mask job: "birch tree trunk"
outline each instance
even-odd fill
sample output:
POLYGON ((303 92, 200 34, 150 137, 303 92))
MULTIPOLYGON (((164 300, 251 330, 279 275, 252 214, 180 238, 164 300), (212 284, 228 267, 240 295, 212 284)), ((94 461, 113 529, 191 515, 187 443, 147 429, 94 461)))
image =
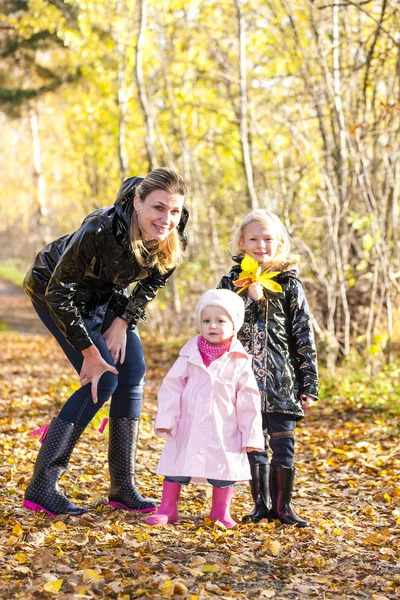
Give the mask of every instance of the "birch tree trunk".
POLYGON ((144 120, 145 128, 145 143, 148 163, 150 171, 157 167, 157 163, 155 149, 155 133, 153 111, 148 99, 144 78, 143 67, 143 49, 147 27, 147 0, 138 0, 139 14, 139 29, 135 51, 135 56, 136 60, 135 67, 135 77, 137 85, 140 104, 144 120))
POLYGON ((240 137, 242 156, 246 179, 249 201, 249 208, 253 210, 259 207, 259 204, 254 183, 254 177, 250 143, 249 128, 248 105, 247 70, 246 33, 246 24, 243 12, 242 4, 242 0, 235 0, 236 4, 236 9, 238 32, 239 56, 239 74, 240 96, 239 117, 240 137))
POLYGON ((33 194, 34 217, 36 222, 36 229, 38 238, 38 244, 41 247, 47 244, 51 241, 51 231, 49 221, 49 213, 46 199, 45 180, 42 167, 41 146, 39 123, 39 115, 37 105, 31 103, 29 109, 29 118, 32 141, 32 148, 33 170, 32 174, 33 184, 32 188, 33 194))

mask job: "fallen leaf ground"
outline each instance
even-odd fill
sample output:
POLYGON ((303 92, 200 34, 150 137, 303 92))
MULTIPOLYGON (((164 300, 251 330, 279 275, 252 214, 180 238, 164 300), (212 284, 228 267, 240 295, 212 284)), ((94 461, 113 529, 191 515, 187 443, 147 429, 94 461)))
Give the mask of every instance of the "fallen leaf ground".
MULTIPOLYGON (((53 519, 21 509, 24 490, 30 478, 39 444, 28 432, 47 423, 78 384, 77 378, 52 339, 44 335, 22 334, 10 330, 1 332, 0 447, 1 451, 0 476, 0 598, 40 599, 57 597, 63 600, 87 599, 210 598, 371 599, 400 598, 400 480, 399 419, 393 415, 366 409, 355 400, 320 402, 297 430, 297 479, 294 501, 296 509, 313 523, 310 529, 299 530, 265 522, 255 525, 241 525, 230 531, 220 529, 207 519, 210 503, 210 486, 190 485, 182 494, 180 523, 160 528, 146 525, 142 516, 114 510, 106 504, 108 483, 107 466, 107 435, 98 433, 97 428, 106 410, 89 426, 74 452, 63 486, 68 496, 89 507, 89 514, 79 519, 64 517, 53 519)), ((163 375, 174 360, 178 347, 144 336, 148 373, 139 450, 138 481, 143 492, 159 501, 163 481, 153 473, 163 445, 152 433, 156 404, 156 391, 163 375)), ((237 484, 232 510, 238 521, 251 507, 248 485, 237 484)), ((20 298, 17 303, 22 316, 28 309, 20 298)))

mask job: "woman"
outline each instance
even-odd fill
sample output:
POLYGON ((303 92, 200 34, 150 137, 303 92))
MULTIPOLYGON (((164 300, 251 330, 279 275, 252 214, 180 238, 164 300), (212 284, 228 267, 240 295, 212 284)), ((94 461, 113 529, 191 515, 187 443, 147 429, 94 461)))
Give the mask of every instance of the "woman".
POLYGON ((31 299, 38 316, 53 335, 80 376, 81 387, 66 402, 58 416, 52 420, 46 432, 36 463, 33 476, 25 494, 23 507, 52 515, 67 514, 78 515, 87 511, 69 501, 58 488, 58 481, 66 469, 74 447, 86 427, 103 404, 112 396, 110 408, 109 465, 111 484, 108 503, 132 511, 149 512, 155 509, 155 503, 141 495, 135 487, 134 476, 145 367, 142 347, 136 328, 139 318, 145 319, 145 307, 165 284, 181 259, 186 245, 185 228, 189 215, 183 204, 187 190, 184 180, 171 169, 158 168, 145 177, 134 177, 125 181, 119 191, 114 206, 91 213, 75 233, 61 237, 41 250, 25 278, 24 289, 31 299), (124 289, 134 281, 138 282, 128 299, 124 289))

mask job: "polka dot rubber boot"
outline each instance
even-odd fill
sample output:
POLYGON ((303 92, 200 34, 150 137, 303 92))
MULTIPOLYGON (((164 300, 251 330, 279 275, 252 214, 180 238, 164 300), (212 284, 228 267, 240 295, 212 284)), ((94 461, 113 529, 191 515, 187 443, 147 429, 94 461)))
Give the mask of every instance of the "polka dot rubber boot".
POLYGON ((23 507, 36 512, 43 512, 51 516, 66 514, 78 516, 88 511, 84 508, 76 505, 68 500, 58 487, 58 482, 66 469, 73 449, 84 429, 72 423, 64 421, 58 418, 53 418, 39 452, 36 462, 32 479, 26 490, 23 507))
POLYGON ((111 485, 109 495, 109 504, 115 507, 131 511, 144 513, 156 511, 156 503, 148 498, 144 498, 136 488, 135 481, 136 453, 137 449, 139 426, 139 419, 110 417, 109 426, 109 451, 108 456, 111 485))

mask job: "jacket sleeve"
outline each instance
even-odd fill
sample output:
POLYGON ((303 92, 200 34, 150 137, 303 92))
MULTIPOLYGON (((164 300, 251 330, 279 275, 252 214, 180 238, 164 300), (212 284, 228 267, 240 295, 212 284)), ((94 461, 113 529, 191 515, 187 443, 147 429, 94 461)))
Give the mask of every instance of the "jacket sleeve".
POLYGON ((71 346, 80 351, 89 347, 93 343, 85 326, 84 321, 75 303, 75 298, 79 284, 92 260, 102 252, 101 246, 104 238, 104 224, 101 218, 94 217, 85 221, 78 231, 74 234, 54 270, 45 293, 45 299, 50 313, 60 330, 71 346))
MULTIPOLYGON (((240 288, 234 285, 234 281, 238 279, 238 275, 241 269, 239 266, 237 266, 232 268, 228 274, 223 276, 217 286, 217 289, 227 289, 236 293, 240 292, 240 288)), ((247 294, 247 291, 244 291, 241 296, 245 304, 245 308, 252 304, 258 302, 254 300, 247 294)))
POLYGON ((237 400, 236 407, 238 427, 242 435, 242 448, 251 447, 261 451, 265 451, 262 426, 261 403, 261 398, 252 368, 252 357, 248 358, 240 376, 237 388, 237 400))
POLYGON ((140 318, 146 321, 145 312, 145 308, 148 303, 156 297, 158 290, 164 287, 175 269, 171 269, 166 274, 161 274, 155 267, 151 272, 149 276, 139 281, 138 282, 121 311, 116 311, 117 316, 125 320, 131 328, 134 328, 137 324, 140 318))
POLYGON ((156 434, 158 429, 171 429, 170 436, 162 433, 158 433, 159 437, 175 437, 177 425, 180 417, 180 409, 181 397, 187 381, 187 358, 179 356, 175 363, 165 377, 161 385, 158 395, 158 406, 155 426, 156 434))
POLYGON ((233 267, 229 273, 223 276, 217 286, 217 289, 227 289, 236 293, 237 292, 239 291, 239 288, 234 285, 234 281, 238 278, 238 267, 233 267))
POLYGON ((291 279, 288 291, 292 330, 292 347, 291 349, 299 385, 300 394, 306 394, 318 399, 318 373, 317 356, 312 325, 311 320, 311 316, 303 286, 299 280, 295 279, 291 279))

